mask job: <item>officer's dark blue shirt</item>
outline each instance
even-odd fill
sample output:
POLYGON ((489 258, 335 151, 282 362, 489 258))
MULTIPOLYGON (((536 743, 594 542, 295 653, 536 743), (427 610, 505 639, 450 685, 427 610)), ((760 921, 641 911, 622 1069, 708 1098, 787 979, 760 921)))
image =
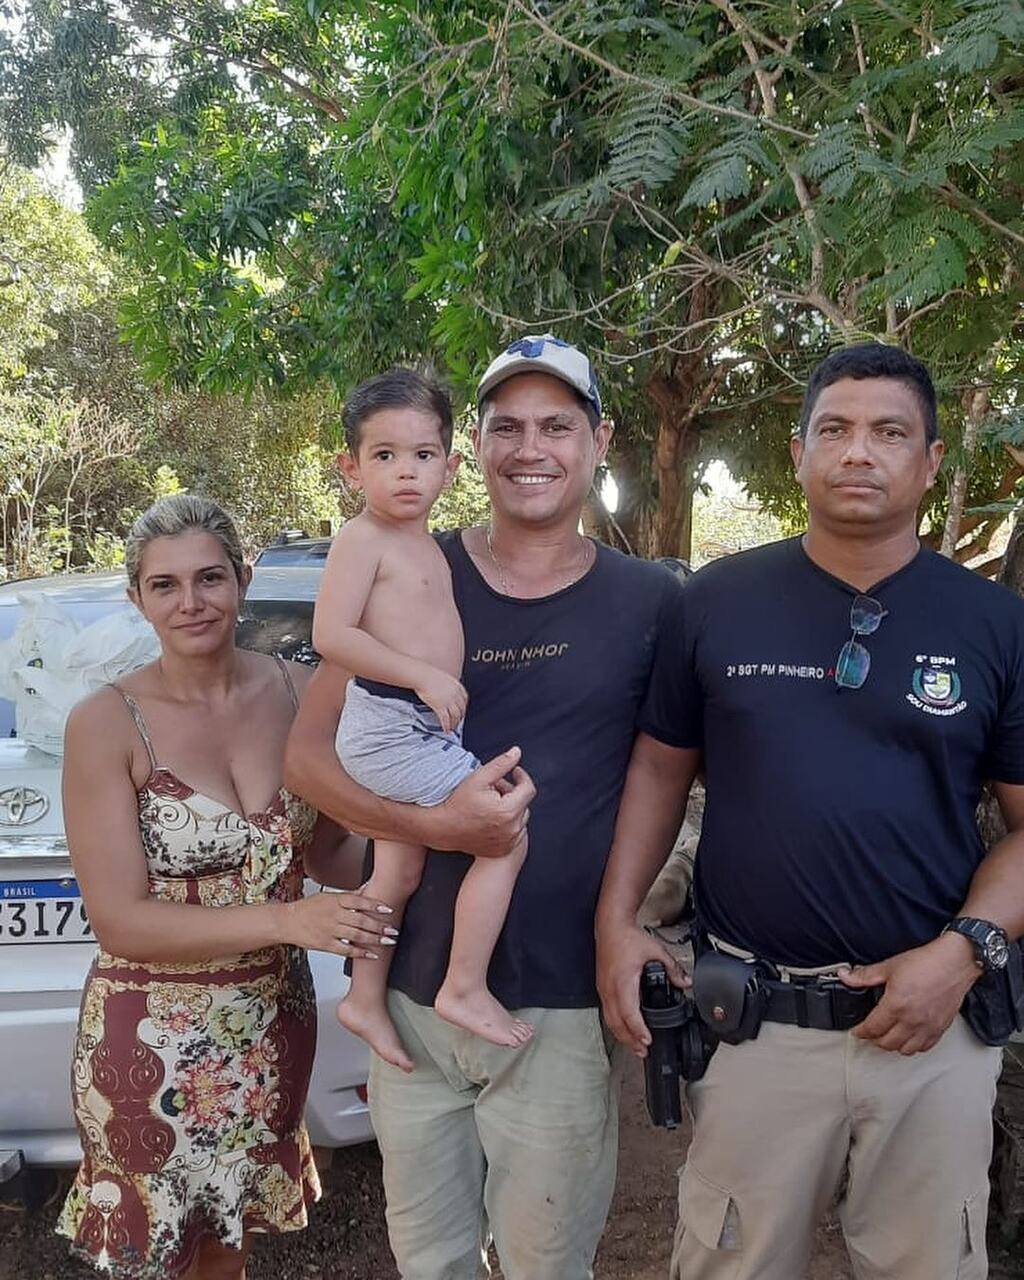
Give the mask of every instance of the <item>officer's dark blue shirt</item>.
MULTIPOLYGON (((483 762, 517 744, 537 789, 528 827, 529 848, 489 970, 488 987, 506 1007, 573 1008, 595 1006, 594 913, 639 714, 646 696, 658 638, 684 591, 665 567, 630 558, 598 544, 595 564, 579 581, 547 598, 519 600, 493 591, 473 564, 458 533, 441 534, 438 540, 448 559, 465 635, 464 683, 470 695, 463 742, 483 762)), ((447 968, 456 895, 471 860, 462 854, 430 853, 420 886, 406 909, 389 983, 423 1005, 432 1004, 447 968)))
POLYGON ((960 909, 984 850, 974 816, 985 780, 1024 785, 1024 599, 923 548, 907 566, 867 591, 887 610, 876 633, 859 638, 872 657, 869 673, 861 689, 840 689, 834 681, 834 661, 851 634, 850 606, 858 591, 813 564, 796 538, 714 562, 689 580, 675 635, 661 646, 641 727, 675 746, 704 748, 708 800, 696 865, 696 894, 700 917, 712 934, 778 962, 795 966, 874 962, 931 940, 960 909))

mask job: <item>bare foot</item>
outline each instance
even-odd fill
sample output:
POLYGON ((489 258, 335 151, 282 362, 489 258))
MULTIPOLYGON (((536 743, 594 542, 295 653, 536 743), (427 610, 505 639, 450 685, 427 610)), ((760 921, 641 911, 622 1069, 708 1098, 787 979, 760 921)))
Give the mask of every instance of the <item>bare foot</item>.
POLYGON ((525 1044, 533 1036, 533 1026, 514 1017, 483 987, 458 992, 447 980, 438 992, 434 1007, 436 1012, 447 1021, 500 1046, 516 1048, 525 1044))
POLYGON ((355 1003, 350 995, 337 1006, 337 1017, 342 1026, 367 1042, 379 1057, 408 1073, 413 1072, 415 1064, 405 1051, 394 1025, 384 1008, 375 1006, 368 1008, 355 1003))

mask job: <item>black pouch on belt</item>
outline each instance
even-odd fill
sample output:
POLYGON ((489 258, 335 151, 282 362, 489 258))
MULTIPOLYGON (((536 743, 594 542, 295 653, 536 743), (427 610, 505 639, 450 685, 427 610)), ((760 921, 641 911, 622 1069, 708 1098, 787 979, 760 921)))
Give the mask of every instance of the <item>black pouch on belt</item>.
POLYGON ((1024 1030, 1024 959, 1020 940, 1009 944, 1007 965, 1002 969, 985 972, 975 983, 964 999, 961 1012, 971 1030, 982 1043, 992 1046, 1004 1046, 1015 1031, 1024 1030))
POLYGON ((693 998, 702 1019, 718 1039, 730 1044, 738 1044, 757 1037, 769 998, 758 963, 741 959, 715 950, 708 950, 699 955, 693 970, 693 998))

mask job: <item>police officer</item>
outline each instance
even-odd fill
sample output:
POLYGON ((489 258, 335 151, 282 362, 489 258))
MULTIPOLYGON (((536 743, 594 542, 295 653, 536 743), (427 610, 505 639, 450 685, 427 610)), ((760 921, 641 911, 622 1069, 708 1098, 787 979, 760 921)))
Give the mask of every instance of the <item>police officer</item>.
POLYGON ((670 847, 698 762, 706 768, 707 808, 696 863, 696 914, 709 945, 728 955, 761 960, 776 989, 756 1038, 719 1046, 703 1080, 688 1089, 695 1130, 682 1179, 672 1276, 680 1280, 792 1280, 805 1272, 817 1221, 840 1191, 840 1220, 857 1280, 983 1280, 992 1106, 1001 1053, 980 1041, 957 1011, 976 981, 1007 963, 1007 941, 1024 933, 1024 600, 920 546, 917 510, 942 461, 934 391, 926 366, 896 348, 866 343, 838 351, 818 366, 810 381, 791 455, 809 507, 806 534, 711 564, 688 583, 676 635, 661 651, 633 754, 598 912, 598 983, 607 1020, 617 1037, 643 1056, 649 1037, 638 1011, 637 978, 644 962, 664 955, 635 925, 635 912, 670 847), (992 781, 1010 833, 986 855, 974 816, 984 781, 992 781))

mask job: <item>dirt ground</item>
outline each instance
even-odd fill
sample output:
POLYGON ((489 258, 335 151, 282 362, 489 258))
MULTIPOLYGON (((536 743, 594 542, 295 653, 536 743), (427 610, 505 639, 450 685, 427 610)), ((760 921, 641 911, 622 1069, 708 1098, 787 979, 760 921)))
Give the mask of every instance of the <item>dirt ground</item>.
MULTIPOLYGON (((398 1280, 385 1235, 379 1156, 375 1145, 366 1145, 337 1152, 324 1177, 325 1194, 307 1231, 259 1244, 249 1269, 249 1280, 398 1280)), ((676 1170, 684 1155, 686 1136, 652 1129, 644 1113, 640 1069, 630 1062, 623 1095, 620 1168, 615 1199, 595 1268, 595 1280, 666 1280, 676 1205, 676 1170)), ((0 1280, 85 1280, 96 1273, 69 1261, 62 1242, 51 1233, 61 1196, 55 1189, 48 1202, 30 1217, 21 1209, 0 1204, 0 1280)), ((806 1280, 851 1280, 837 1224, 827 1223, 819 1231, 816 1252, 806 1280)), ((1024 1247, 1009 1253, 992 1247, 991 1280, 1020 1280, 1024 1275, 1024 1247)))

